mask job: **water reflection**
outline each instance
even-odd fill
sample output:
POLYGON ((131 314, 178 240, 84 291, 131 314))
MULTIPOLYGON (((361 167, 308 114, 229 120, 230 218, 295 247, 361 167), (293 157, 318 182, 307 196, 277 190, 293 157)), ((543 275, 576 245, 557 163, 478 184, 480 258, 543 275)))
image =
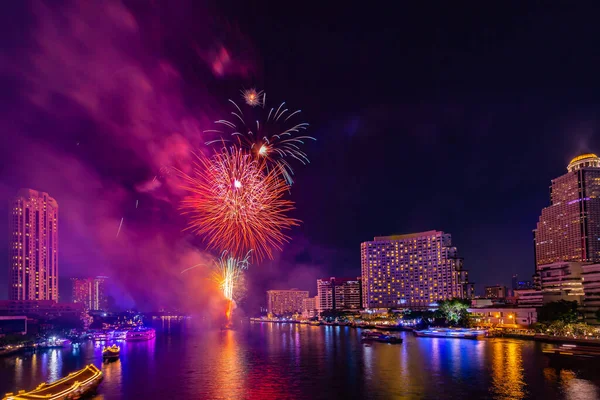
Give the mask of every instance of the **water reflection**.
POLYGON ((198 399, 282 399, 307 398, 326 399, 349 398, 389 399, 395 398, 450 399, 538 399, 592 399, 599 396, 600 374, 594 370, 586 373, 576 370, 551 368, 538 343, 525 341, 497 339, 479 341, 437 338, 419 338, 403 333, 404 344, 398 345, 377 343, 367 346, 361 343, 359 330, 342 327, 327 327, 281 324, 254 324, 231 331, 216 331, 203 328, 177 329, 173 320, 167 332, 159 333, 155 340, 144 342, 123 342, 120 359, 110 363, 102 363, 101 347, 96 348, 92 342, 82 344, 79 349, 61 349, 0 359, 0 393, 33 388, 42 382, 63 376, 91 362, 103 368, 105 378, 95 399, 121 399, 140 398, 152 400, 165 398, 198 399))
POLYGON ((525 397, 525 384, 523 380, 523 370, 521 354, 522 350, 519 343, 515 341, 494 340, 491 353, 492 361, 492 385, 491 392, 501 398, 521 399, 525 397))
POLYGON ((235 337, 236 332, 231 330, 227 330, 220 333, 219 343, 220 345, 218 368, 216 369, 214 378, 217 384, 217 394, 216 398, 242 398, 246 386, 243 361, 239 346, 235 337))
POLYGON ((587 400, 600 398, 600 392, 597 385, 587 380, 578 377, 576 372, 570 369, 548 367, 543 369, 543 374, 548 385, 558 387, 564 395, 564 398, 570 400, 587 400))
POLYGON ((49 357, 49 374, 48 381, 55 381, 61 378, 62 358, 62 352, 56 349, 51 349, 49 357))

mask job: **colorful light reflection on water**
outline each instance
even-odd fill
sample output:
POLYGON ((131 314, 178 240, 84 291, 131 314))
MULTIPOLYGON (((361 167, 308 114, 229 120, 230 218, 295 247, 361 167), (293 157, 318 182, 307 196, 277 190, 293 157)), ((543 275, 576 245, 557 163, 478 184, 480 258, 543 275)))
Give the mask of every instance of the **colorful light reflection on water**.
POLYGON ((551 399, 593 399, 600 395, 600 372, 588 369, 576 370, 550 364, 541 351, 544 345, 533 342, 505 339, 477 340, 437 338, 417 338, 405 333, 402 345, 374 344, 367 347, 359 342, 360 331, 346 327, 315 326, 284 324, 248 324, 237 330, 214 330, 176 321, 160 322, 167 328, 154 339, 146 342, 123 342, 120 360, 102 364, 101 349, 88 342, 75 349, 55 350, 0 359, 0 393, 34 387, 43 380, 62 376, 91 362, 101 365, 106 376, 95 399, 166 398, 222 399, 259 399, 416 398, 491 398, 514 399, 538 398, 551 399))

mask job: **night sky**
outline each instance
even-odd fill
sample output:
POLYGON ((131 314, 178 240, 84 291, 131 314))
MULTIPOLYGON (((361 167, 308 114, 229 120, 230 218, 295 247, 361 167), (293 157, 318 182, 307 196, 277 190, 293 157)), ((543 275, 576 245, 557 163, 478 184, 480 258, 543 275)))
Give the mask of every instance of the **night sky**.
MULTIPOLYGON (((598 140, 600 30, 594 10, 502 4, 502 8, 432 4, 421 9, 360 3, 271 3, 258 6, 252 2, 204 5, 192 1, 60 2, 11 2, 0 17, 5 33, 1 38, 0 99, 0 214, 8 215, 8 202, 20 186, 49 192, 60 204, 60 276, 105 274, 113 277, 118 300, 144 309, 166 304, 180 305, 191 283, 182 281, 180 270, 210 258, 200 240, 183 231, 186 221, 176 211, 182 194, 161 171, 161 167, 189 167, 191 151, 204 152, 205 130, 228 113, 227 98, 239 99, 239 89, 253 87, 267 91, 267 99, 300 108, 317 142, 305 145, 312 164, 296 167, 296 181, 290 194, 302 225, 291 232, 293 239, 273 261, 251 266, 247 307, 252 310, 264 299, 264 289, 298 287, 316 292, 316 277, 360 275, 360 243, 378 236, 436 229, 451 233, 479 294, 488 284, 509 284, 513 273, 529 280, 533 271, 532 231, 542 208, 549 204, 549 180, 563 174, 570 159, 583 152, 600 152, 598 140), (124 219, 123 234, 115 238, 120 219, 124 219)), ((212 292, 197 280, 199 303, 204 304, 212 292)), ((0 267, 7 271, 7 247, 0 246, 0 267)), ((0 297, 6 297, 6 274, 1 274, 0 297)), ((0 227, 0 243, 7 243, 7 228, 0 227)))

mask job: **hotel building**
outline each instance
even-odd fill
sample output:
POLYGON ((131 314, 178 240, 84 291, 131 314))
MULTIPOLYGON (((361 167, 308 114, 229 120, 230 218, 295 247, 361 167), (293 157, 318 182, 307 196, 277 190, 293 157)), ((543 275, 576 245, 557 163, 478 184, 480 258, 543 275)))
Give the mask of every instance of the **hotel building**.
POLYGON ((362 285, 361 278, 339 278, 332 277, 317 280, 317 287, 319 302, 318 307, 320 312, 327 310, 357 310, 361 308, 362 302, 362 285))
POLYGON ((303 313, 303 300, 308 298, 308 291, 303 291, 296 289, 290 289, 288 290, 271 290, 267 291, 267 309, 268 313, 280 316, 286 314, 303 313))
POLYGON ((384 237, 375 237, 373 241, 361 243, 362 289, 362 302, 364 308, 425 308, 436 301, 452 298, 473 298, 473 285, 468 282, 468 272, 463 269, 463 260, 457 256, 457 248, 452 246, 451 235, 440 231, 432 231, 384 237))
MULTIPOLYGON (((591 305, 594 301, 584 301, 588 294, 585 290, 584 277, 587 271, 588 278, 593 279, 592 268, 585 265, 600 263, 600 158, 594 154, 583 154, 571 160, 567 167, 567 173, 552 180, 550 189, 551 205, 543 209, 534 232, 535 258, 536 272, 534 276, 537 288, 541 295, 543 303, 562 299, 591 305)), ((587 284, 588 292, 593 285, 587 284)))
POLYGON ((550 187, 551 205, 543 209, 534 233, 536 267, 559 262, 600 262, 600 158, 593 154, 584 154, 573 159, 567 166, 567 173, 553 180, 550 187))
POLYGON ((58 203, 46 193, 28 189, 21 189, 11 203, 9 221, 9 300, 51 300, 58 301, 58 203))
POLYGON ((106 310, 108 306, 107 302, 106 287, 106 280, 109 278, 102 276, 94 278, 72 278, 73 290, 72 298, 74 303, 81 303, 86 311, 93 310, 106 310))

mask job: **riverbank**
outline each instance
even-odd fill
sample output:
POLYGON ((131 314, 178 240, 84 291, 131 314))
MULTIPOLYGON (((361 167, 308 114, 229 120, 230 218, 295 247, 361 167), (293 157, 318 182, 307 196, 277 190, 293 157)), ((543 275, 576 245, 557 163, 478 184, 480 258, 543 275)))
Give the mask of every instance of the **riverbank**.
MULTIPOLYGON (((487 337, 491 338, 495 337, 512 338, 558 344, 574 344, 594 346, 600 346, 600 339, 596 338, 589 339, 585 338, 578 338, 526 333, 506 332, 496 331, 487 337)), ((372 329, 392 331, 413 331, 414 327, 399 326, 379 325, 344 323, 322 323, 319 325, 330 326, 345 326, 353 328, 372 329)), ((286 324, 288 323, 295 324, 311 324, 307 321, 285 320, 264 319, 256 318, 250 318, 251 322, 286 324)))
POLYGON ((315 326, 335 326, 356 328, 367 329, 373 329, 391 331, 412 331, 414 328, 406 326, 390 325, 359 324, 349 322, 345 323, 337 323, 333 322, 331 323, 320 321, 318 323, 314 323, 318 321, 309 321, 287 320, 266 319, 256 318, 248 318, 252 322, 265 323, 288 324, 303 324, 315 326))

